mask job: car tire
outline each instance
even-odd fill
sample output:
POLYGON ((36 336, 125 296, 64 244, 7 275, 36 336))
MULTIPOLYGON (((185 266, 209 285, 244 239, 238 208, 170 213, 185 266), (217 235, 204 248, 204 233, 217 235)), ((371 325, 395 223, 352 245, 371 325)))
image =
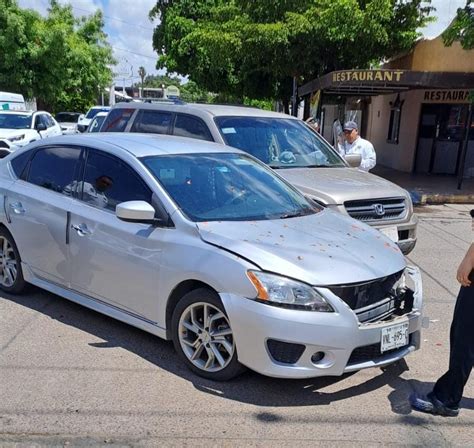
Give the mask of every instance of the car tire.
POLYGON ((24 279, 21 264, 21 258, 15 242, 11 234, 4 228, 0 228, 0 289, 8 293, 19 294, 23 292, 27 285, 24 279))
POLYGON ((172 315, 172 337, 175 349, 188 367, 199 376, 216 381, 227 381, 243 373, 246 369, 238 360, 235 339, 224 307, 217 293, 209 289, 202 288, 186 293, 178 303, 172 315))

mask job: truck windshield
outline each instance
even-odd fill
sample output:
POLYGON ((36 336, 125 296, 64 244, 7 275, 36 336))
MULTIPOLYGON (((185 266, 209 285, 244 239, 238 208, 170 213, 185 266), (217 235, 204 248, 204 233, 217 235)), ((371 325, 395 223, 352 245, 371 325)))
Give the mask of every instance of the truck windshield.
POLYGON ((342 167, 346 166, 341 158, 331 147, 327 142, 300 120, 280 118, 256 117, 242 117, 216 117, 215 121, 226 144, 248 152, 273 168, 332 167, 342 167))
POLYGON ((31 128, 31 124, 32 116, 30 115, 19 114, 5 113, 0 113, 0 129, 27 129, 31 128))

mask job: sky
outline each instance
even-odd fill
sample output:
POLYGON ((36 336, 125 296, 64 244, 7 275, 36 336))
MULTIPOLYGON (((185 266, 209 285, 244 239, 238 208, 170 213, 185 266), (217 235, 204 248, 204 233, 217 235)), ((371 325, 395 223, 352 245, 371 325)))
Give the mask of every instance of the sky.
MULTIPOLYGON (((114 56, 119 63, 115 68, 116 73, 121 73, 116 79, 117 86, 122 86, 124 82, 128 85, 139 81, 138 68, 144 66, 148 74, 164 73, 164 71, 158 72, 155 67, 157 56, 152 47, 153 28, 158 22, 152 23, 147 16, 155 4, 155 0, 60 0, 61 3, 70 3, 73 7, 74 12, 77 16, 88 15, 96 10, 101 9, 104 15, 105 29, 114 52, 114 56)), ((449 24, 455 15, 457 8, 465 6, 466 0, 432 0, 431 3, 436 9, 434 16, 438 19, 421 31, 426 38, 432 38, 438 36, 449 24)), ((49 3, 48 0, 17 0, 21 7, 34 9, 45 15, 49 3)))

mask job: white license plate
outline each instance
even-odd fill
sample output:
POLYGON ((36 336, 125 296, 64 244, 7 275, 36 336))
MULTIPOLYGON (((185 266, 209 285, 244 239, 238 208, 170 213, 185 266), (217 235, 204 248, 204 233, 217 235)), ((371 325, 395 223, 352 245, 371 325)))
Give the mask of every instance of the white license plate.
POLYGON ((409 336, 408 331, 409 326, 408 322, 396 325, 384 328, 382 328, 381 337, 381 351, 382 353, 386 351, 394 349, 408 345, 409 340, 409 336))
POLYGON ((392 240, 394 242, 398 242, 399 240, 398 235, 398 231, 396 226, 391 226, 387 227, 384 227, 379 229, 381 233, 382 233, 392 240))

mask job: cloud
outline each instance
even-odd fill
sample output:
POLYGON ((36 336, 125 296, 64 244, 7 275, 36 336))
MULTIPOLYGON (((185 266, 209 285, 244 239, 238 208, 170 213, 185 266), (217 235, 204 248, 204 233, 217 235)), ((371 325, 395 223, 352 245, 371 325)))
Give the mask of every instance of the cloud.
POLYGON ((156 0, 137 0, 126 2, 119 0, 109 0, 104 11, 106 26, 106 31, 109 35, 109 40, 114 49, 114 53, 119 63, 116 71, 132 73, 134 83, 139 81, 138 68, 143 65, 148 74, 157 74, 156 65, 157 55, 153 48, 152 43, 153 29, 157 22, 152 23, 148 17, 149 11, 156 5, 156 0))
POLYGON ((426 38, 433 38, 438 36, 446 29, 453 19, 455 17, 457 9, 466 6, 466 0, 431 0, 431 6, 435 7, 436 9, 432 15, 438 19, 426 27, 420 30, 426 38))
MULTIPOLYGON (((120 75, 116 80, 119 85, 123 84, 124 76, 126 85, 136 82, 140 79, 138 75, 138 67, 144 66, 147 74, 157 74, 156 63, 158 57, 152 46, 153 29, 159 21, 151 22, 148 17, 149 11, 156 5, 156 0, 59 0, 63 4, 71 3, 74 13, 77 17, 94 13, 98 8, 103 12, 105 25, 104 30, 107 34, 109 42, 113 49, 114 55, 118 63, 113 71, 127 73, 127 75, 120 75)), ((23 8, 33 9, 46 16, 49 0, 19 0, 19 5, 23 8)))

